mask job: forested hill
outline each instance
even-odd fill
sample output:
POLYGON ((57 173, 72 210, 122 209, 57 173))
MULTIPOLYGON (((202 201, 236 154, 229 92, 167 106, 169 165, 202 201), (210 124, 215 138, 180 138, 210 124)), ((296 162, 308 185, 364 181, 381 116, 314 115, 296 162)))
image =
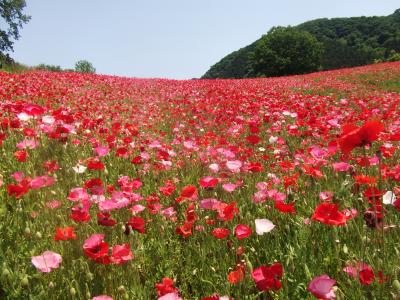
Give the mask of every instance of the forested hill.
MULTIPOLYGON (((371 63, 375 60, 385 60, 395 53, 400 53, 400 9, 397 9, 393 14, 386 16, 339 18, 328 19, 326 18, 309 21, 294 27, 297 29, 306 31, 313 35, 323 46, 323 52, 321 62, 321 70, 325 70, 362 65, 371 63)), ((202 78, 243 78, 252 76, 252 65, 251 56, 259 40, 228 55, 214 65, 204 74, 202 78)))

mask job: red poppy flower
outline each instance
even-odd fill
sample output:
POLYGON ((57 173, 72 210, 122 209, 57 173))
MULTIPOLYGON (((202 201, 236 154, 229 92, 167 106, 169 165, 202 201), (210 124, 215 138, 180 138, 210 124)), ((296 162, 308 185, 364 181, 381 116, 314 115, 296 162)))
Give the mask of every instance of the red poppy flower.
POLYGON ((235 235, 239 241, 246 238, 250 236, 252 232, 251 228, 246 225, 242 224, 240 224, 236 226, 235 231, 235 235))
POLYGON ((228 221, 232 220, 235 215, 238 214, 239 211, 236 205, 237 205, 236 202, 233 202, 229 204, 229 205, 225 203, 221 203, 220 207, 218 209, 218 218, 223 221, 228 221))
POLYGON ((185 223, 183 225, 176 228, 176 233, 186 238, 187 237, 191 236, 192 234, 193 223, 191 222, 185 221, 185 223))
POLYGON ((201 187, 206 188, 213 188, 217 185, 219 181, 218 179, 211 176, 207 176, 201 179, 200 179, 199 183, 201 187))
POLYGON ((71 239, 75 239, 77 238, 75 233, 74 232, 74 228, 72 227, 66 227, 64 228, 56 228, 56 235, 54 236, 54 240, 57 241, 61 240, 66 241, 71 239))
POLYGON ((145 233, 145 221, 140 217, 134 217, 130 218, 126 225, 133 229, 141 233, 145 233))
POLYGON ((374 281, 375 277, 373 270, 368 266, 365 266, 359 273, 359 280, 362 285, 369 285, 374 281))
POLYGON ((212 234, 215 238, 222 239, 226 237, 230 234, 230 230, 225 228, 216 228, 214 229, 213 229, 211 233, 212 233, 212 234))
POLYGON ((294 205, 295 204, 294 202, 288 203, 286 203, 282 201, 275 201, 274 203, 274 207, 281 212, 286 213, 290 213, 295 214, 296 212, 294 205))
POLYGON ((281 284, 280 280, 283 275, 283 269, 280 263, 275 263, 269 267, 265 266, 261 266, 253 270, 251 275, 256 284, 258 290, 263 291, 267 291, 272 289, 274 290, 278 290, 281 288, 281 284))
POLYGON ((234 270, 232 271, 228 274, 228 279, 229 283, 234 284, 236 284, 240 282, 244 279, 245 274, 244 267, 240 265, 234 270))
POLYGON ((176 188, 172 181, 167 181, 165 184, 165 186, 159 187, 159 191, 165 196, 169 196, 173 194, 176 189, 176 188))
POLYGON ((180 196, 184 198, 188 198, 193 200, 197 199, 197 188, 194 186, 192 185, 188 185, 182 188, 180 196))
POLYGON ((104 240, 104 235, 102 234, 94 234, 86 240, 85 241, 83 245, 84 254, 91 259, 96 261, 100 263, 107 264, 112 263, 108 254, 109 250, 109 246, 108 245, 104 240))
POLYGON ((28 158, 28 154, 26 150, 18 150, 14 152, 14 156, 17 160, 19 162, 26 162, 27 156, 28 158))
POLYGON ((47 172, 52 173, 60 169, 60 168, 56 161, 45 161, 43 165, 47 172))
POLYGON ((246 141, 251 144, 254 145, 258 144, 261 140, 261 138, 259 136, 255 135, 250 135, 246 137, 246 141))
POLYGON ((71 208, 70 220, 71 219, 79 223, 86 222, 90 221, 91 217, 89 213, 89 207, 87 206, 83 206, 80 204, 79 204, 71 208))
POLYGON ((174 287, 174 282, 172 279, 168 278, 163 278, 161 283, 156 283, 155 288, 156 288, 158 297, 160 297, 170 293, 173 293, 178 292, 177 288, 174 287))
POLYGON ((97 222, 99 225, 106 226, 110 227, 115 225, 116 223, 116 221, 114 219, 110 218, 110 213, 104 212, 106 213, 99 212, 97 215, 97 222))
POLYGON ((90 170, 104 170, 104 165, 101 161, 96 158, 93 158, 88 160, 87 167, 90 170))
POLYGON ((347 220, 346 216, 341 212, 338 209, 338 205, 333 203, 325 202, 323 202, 317 206, 314 213, 312 217, 312 220, 320 222, 329 225, 339 226, 345 224, 347 220))
POLYGON ((30 181, 27 179, 23 179, 22 181, 15 185, 16 184, 9 184, 7 187, 7 191, 10 196, 16 196, 14 197, 18 199, 30 191, 30 181))
POLYGON ((365 122, 363 126, 359 127, 354 126, 349 124, 343 126, 343 133, 338 142, 342 151, 347 154, 351 152, 354 148, 364 146, 371 143, 377 139, 379 134, 385 129, 383 125, 380 121, 374 120, 365 122))

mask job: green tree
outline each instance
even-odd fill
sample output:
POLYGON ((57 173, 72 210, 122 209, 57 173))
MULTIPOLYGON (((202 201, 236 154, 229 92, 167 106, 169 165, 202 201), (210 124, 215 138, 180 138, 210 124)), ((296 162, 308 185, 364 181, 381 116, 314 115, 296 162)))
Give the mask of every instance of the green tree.
POLYGON ((76 62, 75 66, 75 70, 76 72, 87 73, 95 73, 96 71, 96 70, 90 62, 86 60, 81 60, 77 62, 76 62))
POLYGON ((322 45, 310 33, 296 29, 292 27, 274 27, 269 31, 267 35, 263 36, 257 43, 251 59, 252 71, 252 76, 280 76, 296 74, 301 74, 316 71, 320 68, 322 53, 322 45))
POLYGON ((26 0, 0 0, 0 22, 1 26, 0 31, 0 53, 4 53, 6 52, 13 51, 13 43, 19 39, 20 35, 19 31, 22 27, 24 23, 25 24, 29 21, 31 17, 23 13, 23 10, 26 6, 26 0))

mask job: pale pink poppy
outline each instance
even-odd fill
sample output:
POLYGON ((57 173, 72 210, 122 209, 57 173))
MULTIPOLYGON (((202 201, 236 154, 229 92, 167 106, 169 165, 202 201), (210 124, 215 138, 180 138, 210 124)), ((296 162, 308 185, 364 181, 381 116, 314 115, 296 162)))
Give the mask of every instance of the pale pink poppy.
POLYGON ((320 200, 325 201, 330 201, 333 197, 333 192, 327 191, 322 191, 324 192, 320 192, 319 196, 320 200))
POLYGON ((173 293, 169 293, 162 296, 157 299, 159 300, 182 300, 182 299, 177 292, 171 292, 173 293))
POLYGON ((387 191, 383 196, 382 199, 384 204, 389 205, 394 205, 392 204, 396 201, 396 197, 395 194, 391 191, 387 191))
POLYGON ((220 168, 218 164, 214 163, 212 164, 211 165, 210 163, 209 168, 212 173, 216 173, 218 172, 220 168))
POLYGON ((162 213, 161 211, 162 215, 168 218, 169 218, 175 215, 176 213, 175 209, 173 207, 169 207, 167 208, 163 210, 162 209, 162 213))
POLYGON ((38 142, 32 139, 24 139, 24 140, 16 145, 17 148, 20 149, 35 149, 39 144, 38 142))
POLYGON ((265 233, 267 233, 273 230, 275 226, 270 220, 266 219, 255 219, 255 222, 256 232, 258 235, 262 235, 265 233))
POLYGON ((54 200, 46 202, 45 206, 46 204, 46 208, 47 207, 51 209, 55 209, 61 206, 61 202, 57 200, 54 200))
POLYGON ((135 204, 137 205, 132 206, 130 210, 132 214, 136 214, 141 212, 145 210, 147 208, 144 206, 139 204, 135 204))
POLYGON ((226 166, 231 172, 235 173, 239 173, 242 166, 242 162, 238 160, 234 160, 232 161, 228 161, 226 162, 226 166))
POLYGON ((42 255, 32 257, 31 261, 38 271, 46 273, 50 272, 54 269, 59 268, 60 263, 62 262, 62 258, 60 254, 50 251, 46 251, 41 254, 42 255))
POLYGON ((238 185, 231 183, 225 183, 227 184, 223 184, 222 187, 224 190, 230 193, 234 191, 238 186, 238 185))
POLYGON ((91 299, 92 300, 113 300, 113 298, 109 296, 105 295, 98 295, 100 296, 96 296, 91 299))

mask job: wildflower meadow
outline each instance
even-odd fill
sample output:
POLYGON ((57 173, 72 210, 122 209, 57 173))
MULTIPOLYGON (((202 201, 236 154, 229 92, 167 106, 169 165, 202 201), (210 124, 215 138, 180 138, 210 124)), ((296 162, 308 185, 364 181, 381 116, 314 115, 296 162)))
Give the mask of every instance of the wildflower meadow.
POLYGON ((188 80, 140 79, 68 72, 29 71, 15 74, 0 71, 0 299, 91 299, 95 300, 124 299, 206 299, 400 299, 400 62, 395 62, 288 77, 233 80, 188 80))

